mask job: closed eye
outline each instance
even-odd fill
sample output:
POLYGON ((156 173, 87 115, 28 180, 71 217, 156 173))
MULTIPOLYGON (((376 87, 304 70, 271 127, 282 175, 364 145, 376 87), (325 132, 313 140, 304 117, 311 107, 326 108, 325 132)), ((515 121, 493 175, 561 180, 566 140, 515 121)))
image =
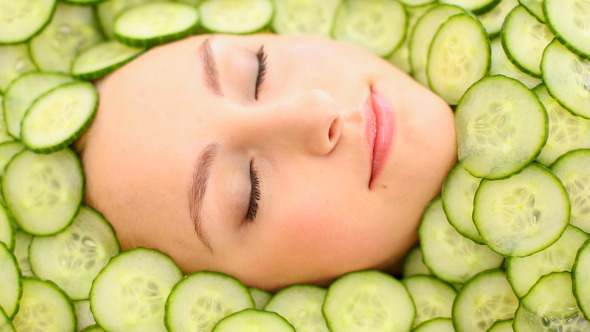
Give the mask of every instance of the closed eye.
POLYGON ((255 99, 258 100, 258 99, 260 88, 264 80, 267 70, 267 55, 264 49, 264 45, 262 45, 258 51, 256 55, 258 62, 258 73, 256 78, 255 89, 255 99))

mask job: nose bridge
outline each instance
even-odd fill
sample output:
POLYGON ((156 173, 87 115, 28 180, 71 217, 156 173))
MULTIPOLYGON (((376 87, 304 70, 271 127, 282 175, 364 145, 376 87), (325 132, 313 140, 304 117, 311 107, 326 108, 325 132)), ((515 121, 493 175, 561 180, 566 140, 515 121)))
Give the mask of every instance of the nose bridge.
POLYGON ((262 107, 260 116, 265 118, 264 128, 261 128, 260 132, 263 143, 272 147, 273 143, 282 148, 292 147, 316 155, 328 154, 332 150, 339 138, 341 131, 341 121, 339 111, 335 102, 330 94, 322 90, 311 90, 274 104, 270 104, 262 107))

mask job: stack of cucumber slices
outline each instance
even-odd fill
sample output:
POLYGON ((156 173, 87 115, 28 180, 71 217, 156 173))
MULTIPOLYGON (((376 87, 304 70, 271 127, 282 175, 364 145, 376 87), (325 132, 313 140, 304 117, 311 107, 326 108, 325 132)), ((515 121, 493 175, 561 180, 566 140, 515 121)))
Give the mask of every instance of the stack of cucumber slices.
POLYGON ((91 0, 0 0, 0 167, 1 187, 0 222, 0 331, 409 331, 525 331, 590 331, 590 0, 91 0), (91 124, 97 109, 98 95, 91 81, 111 73, 150 48, 195 34, 209 32, 241 34, 264 32, 326 36, 354 44, 383 57, 441 96, 455 110, 459 161, 446 178, 441 195, 426 207, 419 230, 420 244, 407 254, 400 279, 375 270, 350 272, 328 286, 292 285, 273 294, 246 286, 232 276, 204 271, 185 276, 168 255, 143 247, 121 253, 113 228, 98 211, 82 204, 84 180, 81 162, 71 146, 91 124))

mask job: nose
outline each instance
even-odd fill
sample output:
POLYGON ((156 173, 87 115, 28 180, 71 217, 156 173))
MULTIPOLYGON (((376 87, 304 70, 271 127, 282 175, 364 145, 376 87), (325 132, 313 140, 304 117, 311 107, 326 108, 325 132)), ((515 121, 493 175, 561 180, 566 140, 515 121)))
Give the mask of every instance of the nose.
POLYGON ((331 95, 324 90, 310 90, 278 102, 259 106, 249 118, 251 137, 258 144, 266 148, 275 147, 285 150, 294 148, 309 154, 320 156, 329 154, 339 141, 342 131, 342 121, 340 112, 335 101, 331 95))

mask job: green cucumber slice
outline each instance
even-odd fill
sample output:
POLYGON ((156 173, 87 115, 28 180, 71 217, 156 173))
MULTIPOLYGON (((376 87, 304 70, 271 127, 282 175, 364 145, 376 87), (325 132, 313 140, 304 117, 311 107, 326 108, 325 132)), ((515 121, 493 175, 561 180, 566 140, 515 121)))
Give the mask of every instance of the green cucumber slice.
POLYGON ((6 123, 4 119, 4 106, 3 104, 4 96, 0 95, 0 142, 5 142, 12 141, 14 138, 8 134, 7 128, 6 127, 6 123))
POLYGON ((29 234, 19 229, 16 231, 15 240, 14 254, 23 277, 30 277, 34 276, 31 270, 28 258, 28 251, 29 245, 32 240, 32 235, 29 234))
POLYGON ((0 177, 4 175, 4 170, 7 164, 11 161, 14 156, 25 149, 25 146, 21 142, 17 141, 10 141, 6 142, 0 143, 0 177))
POLYGON ((405 286, 398 280, 382 272, 370 270, 347 273, 340 277, 329 286, 322 309, 328 326, 331 331, 353 332, 401 331, 410 331, 415 314, 415 308, 410 295, 405 286))
POLYGON ((549 247, 527 257, 508 257, 506 261, 506 267, 508 279, 516 295, 520 298, 527 294, 531 288, 542 276, 552 272, 565 271, 571 271, 578 250, 583 243, 588 239, 589 235, 574 226, 569 225, 559 240, 549 247))
POLYGON ((21 122, 26 112, 37 98, 52 89, 62 84, 75 81, 70 75, 54 73, 36 72, 32 72, 23 75, 12 83, 7 90, 3 101, 4 117, 6 124, 6 128, 9 134, 13 137, 20 140, 21 122))
POLYGON ((561 105, 575 115, 590 119, 590 93, 589 84, 590 60, 582 58, 571 52, 556 39, 548 45, 543 54, 541 65, 543 80, 549 92, 557 101, 561 105))
POLYGON ((428 267, 424 263, 423 259, 422 250, 420 246, 415 246, 407 253, 404 259, 402 267, 402 274, 403 278, 407 278, 416 275, 432 275, 432 273, 428 267))
POLYGON ((548 117, 545 109, 535 94, 520 82, 507 77, 498 75, 486 77, 470 87, 461 100, 455 111, 455 116, 458 144, 458 156, 464 168, 474 176, 489 179, 496 179, 503 178, 520 171, 536 158, 547 140, 548 132, 548 117))
POLYGON ((456 5, 461 7, 475 14, 482 14, 487 12, 491 10, 496 7, 501 0, 439 0, 439 3, 456 5))
POLYGON ((524 72, 535 77, 541 77, 541 70, 540 66, 544 50, 554 37, 552 33, 546 25, 540 22, 534 17, 522 6, 517 6, 507 16, 503 24, 501 38, 503 47, 509 60, 516 66, 524 72))
POLYGON ((543 84, 533 90, 537 95, 544 106, 548 114, 549 124, 549 133, 547 141, 536 160, 538 162, 545 166, 549 166, 559 157, 569 151, 581 148, 590 148, 590 119, 586 119, 572 114, 561 106, 549 93, 543 84))
POLYGON ((113 29, 114 22, 117 16, 127 9, 141 4, 151 2, 158 1, 160 0, 107 0, 109 1, 104 1, 96 5, 96 14, 103 32, 107 39, 114 39, 115 35, 113 29))
POLYGON ((486 32, 480 22, 470 14, 461 14, 450 17, 438 30, 432 40, 428 54, 428 59, 426 71, 430 88, 449 104, 456 105, 461 97, 470 86, 487 74, 490 66, 491 53, 489 40, 486 32))
POLYGON ((475 332, 479 331, 486 332, 497 320, 504 320, 513 318, 519 302, 510 285, 503 270, 495 270, 485 271, 475 276, 467 283, 463 287, 459 292, 453 306, 453 324, 457 332, 475 332))
POLYGON ((478 244, 471 240, 461 235, 449 223, 443 209, 441 199, 437 197, 425 210, 419 229, 419 233, 424 262, 437 277, 449 283, 464 283, 478 273, 488 269, 499 268, 505 260, 502 256, 494 252, 487 246, 478 244))
POLYGON ((210 331, 219 320, 241 310, 254 307, 254 302, 248 289, 236 279, 227 275, 215 272, 201 271, 192 274, 183 279, 172 289, 166 303, 165 323, 169 331, 210 331))
POLYGON ((10 216, 8 211, 3 204, 0 204, 0 242, 4 244, 10 251, 14 250, 15 242, 15 226, 10 216))
POLYGON ((543 0, 518 0, 518 2, 538 20, 543 23, 545 23, 545 17, 543 11, 543 0))
POLYGON ((272 29, 279 34, 295 34, 312 35, 330 37, 331 28, 337 9, 343 0, 327 0, 323 1, 305 0, 275 0, 275 14, 272 20, 272 29))
POLYGON ((490 39, 492 39, 499 35, 502 29, 502 26, 507 16, 512 9, 518 5, 518 0, 501 0, 493 9, 483 14, 477 16, 480 21, 484 27, 490 39))
POLYGON ((263 310, 274 312, 285 318, 297 331, 322 332, 327 332, 329 331, 322 313, 322 307, 326 294, 327 290, 318 286, 306 285, 294 285, 282 289, 273 296, 263 310))
POLYGON ((475 194, 473 216, 474 222, 480 234, 489 248, 505 256, 528 256, 550 246, 560 238, 569 222, 570 212, 570 202, 565 188, 556 176, 546 168, 533 162, 520 173, 503 180, 483 180, 475 194))
POLYGON ((498 321, 497 321, 486 331, 489 332, 514 332, 513 325, 513 321, 511 318, 510 320, 498 321))
POLYGON ((572 278, 570 272, 553 272, 542 277, 521 300, 522 305, 531 312, 546 318, 561 320, 567 320, 579 314, 580 310, 574 297, 572 287, 572 278))
POLYGON ((213 329, 212 332, 224 332, 245 331, 268 332, 296 332, 295 328, 279 315, 273 312, 260 311, 255 309, 245 309, 236 313, 229 315, 218 322, 213 329))
POLYGON ((110 40, 98 43, 79 54, 73 62, 71 72, 74 77, 85 80, 94 80, 105 76, 119 68, 144 52, 144 48, 131 47, 114 40, 110 40))
POLYGON ((178 40, 193 34, 198 26, 199 22, 199 11, 194 7, 184 3, 159 1, 146 3, 130 8, 122 12, 116 19, 113 27, 114 33, 117 39, 128 46, 137 47, 150 47, 178 40))
POLYGON ((474 196, 482 179, 473 176, 463 168, 462 164, 458 162, 448 174, 443 185, 441 197, 444 211, 450 224, 462 235, 480 244, 484 244, 474 224, 472 217, 474 196))
POLYGON ((58 0, 24 0, 20 1, 10 0, 0 0, 0 12, 3 14, 0 17, 0 44, 15 44, 25 42, 38 33, 48 24, 54 12, 58 0))
POLYGON ((16 332, 13 325, 11 320, 10 319, 6 314, 3 308, 0 305, 0 331, 5 332, 16 332))
POLYGON ((72 300, 79 300, 88 299, 92 281, 111 258, 119 253, 119 245, 112 227, 97 211, 87 206, 82 206, 72 224, 62 232, 53 236, 34 237, 29 247, 29 260, 33 273, 40 278, 51 280, 67 293, 72 300))
POLYGON ((543 0, 543 10, 548 26, 553 32, 558 40, 559 40, 571 51, 584 58, 590 58, 590 26, 588 23, 590 19, 590 3, 585 0, 543 0))
POLYGON ((49 153, 61 150, 80 137, 93 120, 98 106, 98 93, 92 84, 87 82, 75 82, 58 86, 37 99, 26 113, 21 124, 21 138, 23 143, 28 149, 40 153, 49 153))
POLYGON ((220 33, 241 34, 252 33, 263 29, 269 25, 274 15, 274 5, 272 1, 268 0, 242 0, 238 1, 230 0, 205 0, 199 6, 199 11, 202 18, 201 23, 203 27, 209 31, 220 33))
POLYGON ((248 288, 253 299, 255 304, 255 309, 259 310, 263 310, 265 306, 268 302, 272 296, 272 294, 266 291, 256 287, 250 287, 248 288))
POLYGON ((353 44, 382 57, 387 57, 393 53, 402 43, 405 37, 407 30, 407 16, 402 4, 396 1, 366 0, 349 0, 342 3, 338 9, 332 31, 332 38, 353 44))
POLYGON ((18 44, 16 45, 4 45, 0 46, 0 91, 5 91, 12 81, 26 73, 37 69, 30 56, 27 44, 18 44))
POLYGON ((77 331, 80 331, 87 327, 96 325, 96 323, 90 307, 90 301, 87 299, 83 300, 73 301, 73 303, 77 319, 77 331))
POLYGON ((74 308, 72 302, 62 290, 50 281, 46 281, 33 278, 23 278, 22 282, 23 286, 23 291, 19 309, 16 315, 13 319, 13 324, 16 331, 31 331, 36 330, 39 326, 43 327, 46 331, 55 331, 72 332, 76 331, 76 318, 74 308))
POLYGON ((434 0, 399 0, 404 6, 409 7, 420 7, 436 3, 438 1, 434 0))
POLYGON ((590 201, 588 201, 588 196, 590 192, 590 149, 580 149, 569 152, 558 159, 551 165, 551 169, 556 176, 561 180, 568 194, 571 204, 571 214, 570 223, 588 233, 590 233, 590 201))
POLYGON ((112 258, 93 281, 90 296, 91 309, 98 324, 106 330, 147 332, 156 331, 167 331, 164 322, 165 304, 168 296, 174 285, 182 279, 182 272, 170 257, 156 250, 143 248, 137 248, 122 253, 112 258))
POLYGON ((13 317, 18 309, 23 290, 22 288, 21 275, 15 256, 4 243, 0 242, 0 307, 4 309, 4 311, 8 317, 13 317))
POLYGON ((414 303, 416 310, 413 326, 415 327, 427 321, 437 318, 452 318, 452 308, 457 292, 452 286, 432 276, 420 275, 416 275, 411 277, 403 279, 402 281, 408 290, 414 303))
POLYGON ((590 274, 588 270, 590 266, 590 242, 588 239, 579 249, 572 271, 572 279, 573 293, 580 308, 586 317, 590 317, 590 274))
POLYGON ((37 154, 31 151, 25 150, 15 156, 6 167, 2 182, 2 191, 6 204, 20 228, 29 233, 36 235, 50 235, 58 233, 71 224, 78 210, 82 200, 84 183, 82 165, 76 154, 71 149, 67 148, 58 152, 50 154, 37 154))
POLYGON ((92 6, 73 5, 59 2, 50 24, 38 35, 31 40, 29 44, 30 52, 34 62, 40 70, 51 72, 60 72, 69 74, 73 60, 77 55, 86 48, 102 40, 103 36, 101 32, 92 6))
POLYGON ((565 319, 561 319, 556 317, 544 317, 531 312, 525 308, 521 302, 515 316, 513 324, 514 328, 514 331, 521 332, 540 332, 571 331, 580 331, 585 332, 590 329, 590 322, 587 321, 582 313, 577 313, 565 319))
POLYGON ((452 319, 448 318, 435 318, 437 319, 430 320, 423 323, 416 327, 412 332, 456 332, 453 326, 452 319))
POLYGON ((428 78, 426 73, 426 69, 428 60, 428 52, 432 41, 436 33, 442 24, 450 17, 462 13, 466 13, 464 9, 453 5, 436 5, 419 18, 415 25, 410 38, 409 49, 410 53, 409 56, 412 75, 423 86, 428 87, 428 78))
POLYGON ((542 80, 525 73, 516 67, 507 57, 505 53, 501 42, 501 38, 495 38, 490 42, 492 58, 489 75, 501 75, 516 79, 522 83, 530 89, 532 89, 543 83, 542 80))

